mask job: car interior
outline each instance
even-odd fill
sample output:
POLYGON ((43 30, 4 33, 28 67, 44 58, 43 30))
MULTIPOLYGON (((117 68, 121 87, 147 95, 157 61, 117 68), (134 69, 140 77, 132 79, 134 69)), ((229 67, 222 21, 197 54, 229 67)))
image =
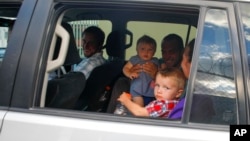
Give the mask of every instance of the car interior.
MULTIPOLYGON (((110 32, 105 32, 106 36, 106 41, 103 47, 103 49, 106 54, 107 63, 95 68, 88 79, 81 84, 81 89, 76 88, 69 85, 62 88, 69 88, 66 90, 62 90, 62 92, 76 92, 72 98, 67 98, 69 103, 71 103, 68 109, 95 112, 106 112, 114 84, 118 78, 124 76, 122 72, 123 66, 129 57, 134 54, 136 40, 143 34, 152 34, 152 36, 156 38, 158 47, 156 57, 161 58, 160 47, 160 42, 163 35, 173 32, 181 35, 185 45, 192 39, 195 38, 199 14, 199 9, 195 8, 173 6, 171 5, 159 5, 155 6, 149 5, 140 6, 134 5, 133 6, 129 5, 120 6, 114 5, 93 6, 89 5, 84 5, 80 6, 76 6, 70 10, 70 8, 63 14, 62 23, 68 23, 73 28, 74 34, 74 38, 79 38, 76 34, 78 31, 80 34, 83 28, 79 31, 79 20, 91 23, 88 26, 92 25, 99 26, 104 30, 110 32), (101 21, 107 21, 111 26, 109 30, 105 30, 106 26, 102 26, 101 21), (161 29, 167 28, 161 31, 155 28, 162 23, 161 29), (139 29, 140 26, 144 26, 145 23, 145 29, 139 29), (146 26, 149 22, 152 26, 146 26), (160 33, 162 36, 154 36, 160 33), (181 24, 183 29, 178 28, 181 24), (108 91, 108 93, 104 93, 104 91, 108 91)), ((195 92, 193 99, 190 121, 205 123, 225 124, 235 122, 236 115, 234 110, 235 99, 216 96, 207 96, 206 93, 202 93, 198 94, 195 92), (206 108, 208 112, 201 112, 206 108), (220 104, 224 102, 224 106, 220 104), (231 109, 227 105, 231 105, 231 109)), ((65 103, 56 103, 46 106, 54 108, 64 108, 65 103)), ((56 102, 61 101, 55 99, 65 99, 65 94, 56 94, 60 97, 48 96, 56 102)), ((206 72, 205 75, 209 74, 209 71, 205 71, 201 69, 199 73, 203 73, 206 72)), ((76 48, 80 52, 81 48, 78 43, 76 48)), ((51 87, 50 84, 51 79, 47 87, 51 87)), ((68 55, 66 56, 75 56, 75 54, 68 55)), ((224 77, 229 77, 226 73, 224 77)))
MULTIPOLYGON (((127 58, 128 58, 135 53, 130 53, 126 51, 131 48, 135 51, 135 43, 138 37, 143 35, 135 35, 134 31, 127 29, 128 24, 130 21, 143 22, 151 22, 163 24, 165 23, 172 24, 182 25, 186 32, 183 34, 185 43, 191 39, 191 28, 195 28, 197 25, 199 10, 187 8, 176 11, 177 7, 170 6, 164 7, 157 5, 157 7, 147 6, 142 7, 140 6, 128 6, 124 5, 123 8, 115 5, 95 7, 97 6, 86 5, 88 6, 78 6, 67 10, 63 16, 62 23, 67 23, 72 25, 72 28, 82 26, 80 25, 77 26, 72 24, 73 22, 80 21, 89 21, 94 23, 94 21, 101 21, 105 20, 112 23, 111 31, 109 33, 105 33, 106 35, 106 41, 103 47, 104 51, 107 55, 106 59, 109 61, 105 64, 95 68, 92 72, 90 76, 82 86, 83 90, 80 96, 77 93, 78 100, 76 100, 76 106, 69 109, 75 109, 80 110, 84 109, 90 111, 105 112, 106 110, 112 89, 115 82, 119 77, 123 76, 122 69, 125 63, 127 58), (105 99, 103 95, 102 95, 107 87, 111 88, 108 94, 105 94, 105 99), (123 18, 118 18, 121 16, 123 18)), ((144 35, 148 32, 154 32, 154 34, 158 34, 155 30, 152 23, 152 29, 145 29, 144 35)), ((50 88, 51 82, 49 82, 46 97, 48 96, 48 91, 50 88)), ((160 51, 160 40, 159 42, 157 51, 161 54, 160 51)), ((75 54, 69 54, 69 51, 66 60, 68 56, 75 56, 75 54)), ((169 32, 163 32, 164 36, 169 32)), ((71 91, 76 91, 73 87, 71 91)), ((72 30, 76 32, 77 28, 72 30)), ((158 39, 159 40, 164 37, 163 36, 158 39)), ((49 99, 53 99, 50 95, 49 99)), ((48 99, 46 98, 46 104, 48 99)), ((57 108, 61 106, 55 106, 57 108)), ((166 26, 161 26, 168 28, 166 26)), ((156 56, 160 57, 161 55, 156 56)), ((74 37, 76 38, 76 34, 74 37)), ((51 107, 51 106, 45 105, 51 107)))

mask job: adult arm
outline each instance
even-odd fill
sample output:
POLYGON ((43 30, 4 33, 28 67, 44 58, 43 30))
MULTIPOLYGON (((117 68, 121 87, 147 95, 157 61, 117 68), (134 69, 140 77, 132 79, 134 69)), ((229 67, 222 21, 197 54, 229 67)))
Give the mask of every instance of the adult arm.
POLYGON ((170 119, 179 119, 179 121, 182 117, 183 110, 185 101, 185 100, 184 96, 183 98, 181 98, 179 102, 173 109, 170 113, 168 117, 170 119))

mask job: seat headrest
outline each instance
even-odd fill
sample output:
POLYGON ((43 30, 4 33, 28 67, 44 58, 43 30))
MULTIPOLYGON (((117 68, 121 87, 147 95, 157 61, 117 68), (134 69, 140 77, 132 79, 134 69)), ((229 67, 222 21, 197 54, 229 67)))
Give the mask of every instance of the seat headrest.
POLYGON ((73 32, 71 25, 67 23, 63 22, 62 25, 69 33, 70 37, 68 52, 66 58, 64 65, 67 65, 78 64, 81 60, 79 53, 77 49, 77 47, 73 32))
POLYGON ((103 47, 106 48, 106 51, 109 57, 121 57, 123 56, 124 48, 122 45, 125 43, 123 43, 125 40, 125 35, 122 35, 121 32, 120 32, 116 30, 117 31, 112 31, 108 36, 106 41, 106 45, 103 47))
MULTIPOLYGON (((77 49, 76 43, 73 32, 72 28, 69 23, 63 22, 62 25, 65 29, 66 30, 67 30, 70 36, 69 47, 68 46, 68 51, 67 55, 65 59, 64 65, 71 65, 79 63, 81 60, 80 56, 77 49)), ((54 58, 57 58, 60 48, 61 44, 61 40, 62 39, 58 38, 56 44, 55 52, 54 54, 54 58)))

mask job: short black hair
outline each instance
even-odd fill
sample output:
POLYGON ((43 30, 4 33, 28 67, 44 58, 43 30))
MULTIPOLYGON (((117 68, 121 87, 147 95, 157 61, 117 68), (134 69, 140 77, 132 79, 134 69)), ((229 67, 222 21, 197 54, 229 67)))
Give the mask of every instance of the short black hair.
POLYGON ((172 33, 173 34, 169 34, 164 37, 162 41, 162 45, 165 41, 172 42, 174 42, 178 45, 176 46, 179 51, 180 49, 180 52, 183 51, 184 47, 183 41, 181 37, 179 35, 172 33))
POLYGON ((96 26, 91 26, 87 28, 82 32, 82 37, 84 34, 85 33, 90 33, 94 35, 96 39, 98 47, 99 46, 103 46, 104 41, 105 37, 105 33, 100 28, 96 26))
POLYGON ((161 49, 166 41, 167 42, 173 44, 175 46, 175 50, 178 51, 179 57, 175 65, 173 66, 179 66, 181 64, 182 58, 183 53, 184 49, 183 39, 178 35, 174 33, 173 33, 166 35, 162 40, 161 45, 161 49))

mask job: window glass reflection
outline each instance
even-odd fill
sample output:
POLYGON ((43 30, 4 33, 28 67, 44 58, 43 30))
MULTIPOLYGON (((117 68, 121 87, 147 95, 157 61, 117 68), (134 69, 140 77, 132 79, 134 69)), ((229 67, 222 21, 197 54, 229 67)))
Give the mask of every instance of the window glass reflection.
POLYGON ((250 10, 249 8, 250 4, 245 3, 241 3, 240 6, 242 19, 244 34, 244 38, 246 47, 248 64, 248 69, 250 74, 250 10))
MULTIPOLYGON (((203 113, 199 114, 201 115, 211 109, 214 109, 214 112, 210 112, 211 116, 209 120, 204 117, 204 119, 190 118, 192 122, 203 122, 217 124, 231 124, 236 123, 236 103, 235 99, 236 97, 236 93, 232 60, 232 55, 230 39, 229 33, 229 26, 228 22, 227 13, 225 10, 211 9, 206 13, 204 30, 200 50, 200 54, 198 62, 198 68, 195 80, 194 89, 194 96, 193 103, 206 103, 209 105, 201 106, 202 110, 198 111, 203 113), (195 98, 197 94, 200 97, 207 97, 205 98, 195 98), (209 99, 212 103, 208 103, 209 99), (204 99, 204 102, 200 101, 204 99)), ((193 104, 192 111, 190 112, 198 112, 194 105, 196 104, 193 104)))

